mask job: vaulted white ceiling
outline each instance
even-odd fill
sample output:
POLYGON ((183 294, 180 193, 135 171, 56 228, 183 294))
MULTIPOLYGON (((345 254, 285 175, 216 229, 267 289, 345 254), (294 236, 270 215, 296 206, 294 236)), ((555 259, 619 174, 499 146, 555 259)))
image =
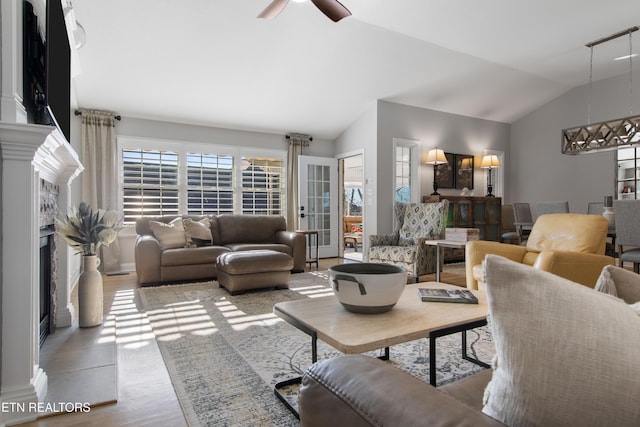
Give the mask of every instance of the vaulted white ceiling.
MULTIPOLYGON (((78 106, 105 109, 128 116, 276 133, 303 132, 318 138, 334 139, 378 99, 508 123, 513 122, 564 92, 589 81, 589 50, 584 44, 640 23, 640 0, 481 0, 341 0, 353 15, 334 24, 310 3, 292 3, 272 22, 255 18, 272 0, 74 0, 73 5, 76 18, 86 30, 86 44, 78 51, 82 73, 74 79, 78 106)), ((629 62, 612 60, 629 52, 627 36, 594 48, 593 81, 629 72, 629 62)), ((636 52, 640 51, 640 31, 632 36, 636 52)), ((634 69, 640 69, 640 60, 634 59, 634 69)))

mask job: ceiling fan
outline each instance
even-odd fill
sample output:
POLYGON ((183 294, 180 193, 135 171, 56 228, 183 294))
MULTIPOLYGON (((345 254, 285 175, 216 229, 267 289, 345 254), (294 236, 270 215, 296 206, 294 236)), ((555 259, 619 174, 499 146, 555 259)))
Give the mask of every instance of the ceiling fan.
MULTIPOLYGON (((311 0, 315 6, 329 18, 333 21, 337 22, 346 17, 351 15, 351 12, 337 0, 311 0)), ((271 20, 278 16, 288 4, 288 0, 274 0, 257 16, 260 18, 271 20)), ((295 0, 293 1, 302 2, 306 0, 295 0)))

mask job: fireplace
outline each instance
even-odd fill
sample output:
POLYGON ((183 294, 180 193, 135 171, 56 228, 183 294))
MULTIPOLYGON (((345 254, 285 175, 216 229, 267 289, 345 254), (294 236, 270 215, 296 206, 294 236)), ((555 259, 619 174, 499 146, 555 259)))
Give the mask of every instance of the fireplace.
POLYGON ((48 334, 55 332, 56 323, 56 311, 57 295, 56 291, 57 271, 57 259, 55 225, 55 219, 58 213, 58 201, 60 190, 60 186, 40 178, 40 189, 39 222, 40 229, 39 240, 39 262, 40 266, 39 273, 39 323, 40 327, 39 344, 41 348, 48 334))
POLYGON ((40 320, 46 320, 40 317, 40 308, 53 307, 48 314, 49 329, 52 324, 59 327, 70 326, 74 315, 69 296, 78 279, 80 260, 64 245, 55 245, 55 235, 48 230, 41 235, 43 213, 42 200, 43 193, 42 180, 59 188, 57 207, 50 207, 49 212, 66 211, 71 205, 71 182, 79 175, 83 168, 75 151, 60 131, 50 126, 0 122, 1 169, 1 218, 2 230, 1 253, 1 310, 2 324, 0 344, 1 352, 0 401, 26 410, 0 413, 0 425, 11 425, 34 420, 38 414, 27 409, 44 400, 47 393, 48 377, 40 365, 40 320), (40 265, 49 265, 50 284, 55 296, 47 303, 49 292, 40 290, 40 265), (49 261, 40 261, 41 243, 47 240, 43 252, 49 251, 49 261))
POLYGON ((40 262, 39 281, 39 344, 41 348, 47 336, 55 331, 55 309, 54 305, 55 299, 55 287, 52 285, 55 261, 54 232, 53 226, 49 226, 40 229, 40 254, 39 258, 40 262))

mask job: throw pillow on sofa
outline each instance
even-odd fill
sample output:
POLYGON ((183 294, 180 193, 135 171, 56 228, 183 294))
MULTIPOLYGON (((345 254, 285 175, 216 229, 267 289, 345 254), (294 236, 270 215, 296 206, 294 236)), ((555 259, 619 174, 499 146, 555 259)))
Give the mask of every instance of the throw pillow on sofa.
POLYGON ((155 238, 159 241, 160 247, 164 250, 168 249, 185 247, 186 243, 186 237, 182 218, 178 217, 167 224, 162 222, 154 221, 149 221, 150 227, 155 238))
POLYGON ((594 287, 597 291, 610 294, 624 300, 630 304, 640 301, 640 275, 626 269, 612 265, 609 265, 604 267, 594 287))
POLYGON ((492 378, 485 391, 483 413, 511 426, 547 426, 558 425, 595 426, 610 425, 623 426, 640 425, 640 407, 637 403, 637 397, 640 393, 640 366, 637 361, 640 350, 640 318, 625 303, 563 278, 495 255, 487 255, 485 263, 488 302, 496 353, 492 378))
POLYGON ((212 244, 211 226, 208 218, 204 218, 198 221, 196 221, 190 218, 184 218, 183 223, 186 237, 187 247, 207 246, 212 244))

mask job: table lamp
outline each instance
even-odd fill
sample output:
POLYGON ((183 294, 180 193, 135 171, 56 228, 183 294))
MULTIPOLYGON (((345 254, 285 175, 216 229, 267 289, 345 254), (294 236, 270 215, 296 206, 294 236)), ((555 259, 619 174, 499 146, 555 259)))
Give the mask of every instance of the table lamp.
POLYGON ((492 169, 496 168, 501 166, 497 155, 493 154, 484 155, 482 159, 481 166, 479 167, 483 168, 488 169, 487 174, 488 172, 487 187, 487 192, 486 197, 494 197, 494 194, 492 194, 493 187, 492 182, 492 169))
POLYGON ((448 162, 444 153, 443 150, 437 148, 429 150, 427 155, 426 164, 432 164, 434 168, 433 183, 433 193, 430 195, 440 195, 437 191, 438 188, 437 183, 437 166, 441 164, 447 164, 448 162))

